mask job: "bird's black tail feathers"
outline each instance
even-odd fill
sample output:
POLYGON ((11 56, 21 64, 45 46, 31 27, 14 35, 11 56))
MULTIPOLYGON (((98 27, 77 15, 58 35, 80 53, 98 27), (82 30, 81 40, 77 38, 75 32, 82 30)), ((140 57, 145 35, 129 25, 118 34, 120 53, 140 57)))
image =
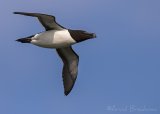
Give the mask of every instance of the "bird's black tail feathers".
POLYGON ((31 43, 32 39, 30 39, 34 36, 33 35, 25 38, 23 38, 17 39, 16 41, 23 43, 31 43))

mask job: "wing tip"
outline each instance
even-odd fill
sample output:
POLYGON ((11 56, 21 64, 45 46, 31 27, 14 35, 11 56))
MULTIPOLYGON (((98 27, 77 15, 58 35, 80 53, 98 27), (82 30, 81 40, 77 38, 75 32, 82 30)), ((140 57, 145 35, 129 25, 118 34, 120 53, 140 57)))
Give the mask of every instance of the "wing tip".
POLYGON ((19 14, 23 12, 21 12, 13 12, 13 14, 19 14))
POLYGON ((71 90, 67 91, 64 91, 65 96, 69 95, 69 94, 71 90))
POLYGON ((19 14, 23 15, 25 13, 23 12, 13 12, 13 14, 19 14))
POLYGON ((71 86, 69 90, 65 90, 65 89, 64 87, 64 92, 65 96, 69 95, 69 94, 72 90, 75 83, 75 81, 72 86, 71 86))
POLYGON ((13 14, 17 14, 19 12, 13 12, 13 14))

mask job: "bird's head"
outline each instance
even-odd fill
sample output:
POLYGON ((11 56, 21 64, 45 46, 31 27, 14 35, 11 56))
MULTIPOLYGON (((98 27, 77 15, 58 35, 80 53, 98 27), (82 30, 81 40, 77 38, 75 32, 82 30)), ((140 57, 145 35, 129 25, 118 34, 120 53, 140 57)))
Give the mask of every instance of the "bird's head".
POLYGON ((69 32, 71 36, 75 41, 76 39, 76 42, 80 42, 86 40, 96 38, 96 34, 95 33, 91 33, 81 30, 69 30, 69 32))

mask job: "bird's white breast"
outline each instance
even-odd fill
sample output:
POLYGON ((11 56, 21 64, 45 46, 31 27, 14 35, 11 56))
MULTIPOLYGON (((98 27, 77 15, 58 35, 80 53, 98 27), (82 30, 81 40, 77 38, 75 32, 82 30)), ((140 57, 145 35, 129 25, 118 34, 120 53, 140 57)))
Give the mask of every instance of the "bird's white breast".
POLYGON ((52 48, 59 48, 68 46, 73 44, 77 42, 73 39, 68 31, 69 30, 63 29, 65 30, 52 30, 43 32, 35 35, 32 39, 31 43, 41 47, 52 48))

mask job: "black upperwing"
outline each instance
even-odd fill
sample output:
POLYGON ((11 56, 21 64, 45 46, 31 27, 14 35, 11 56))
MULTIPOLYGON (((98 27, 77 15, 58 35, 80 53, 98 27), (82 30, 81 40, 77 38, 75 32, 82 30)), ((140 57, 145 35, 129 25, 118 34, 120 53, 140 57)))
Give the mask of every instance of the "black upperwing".
POLYGON ((56 49, 64 64, 63 67, 62 76, 63 78, 64 92, 65 95, 68 95, 72 89, 76 80, 78 72, 78 67, 79 57, 73 50, 71 46, 69 47, 60 48, 56 49))
POLYGON ((46 30, 46 31, 49 30, 60 30, 64 29, 64 27, 58 24, 56 21, 54 16, 45 14, 37 13, 33 13, 19 12, 14 12, 14 14, 18 14, 22 15, 29 16, 37 17, 40 22, 44 27, 46 30))

